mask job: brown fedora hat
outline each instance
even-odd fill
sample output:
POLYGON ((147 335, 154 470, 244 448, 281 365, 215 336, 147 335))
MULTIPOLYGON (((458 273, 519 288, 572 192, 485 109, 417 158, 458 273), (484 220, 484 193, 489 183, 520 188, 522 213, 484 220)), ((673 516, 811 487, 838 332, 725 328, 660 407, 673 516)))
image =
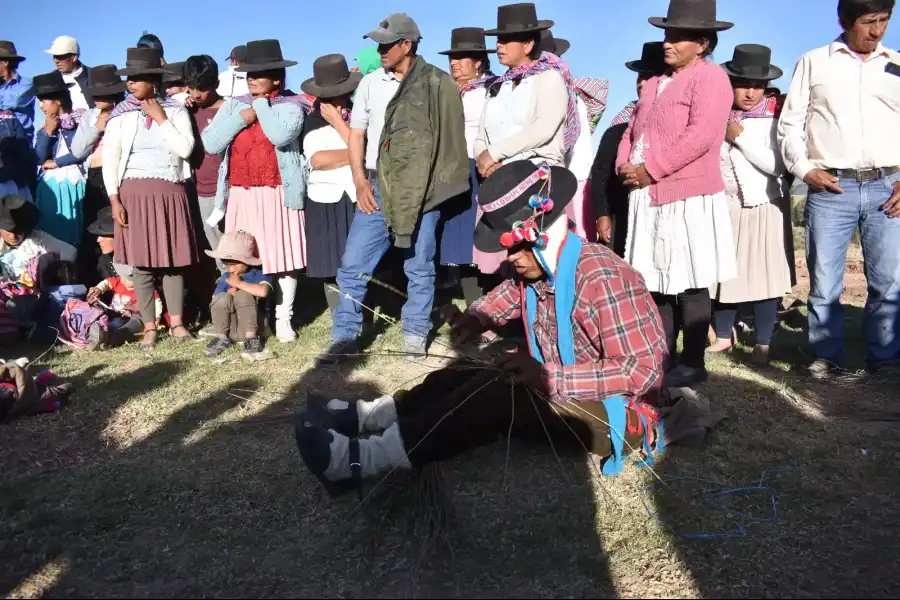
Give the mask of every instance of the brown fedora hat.
POLYGON ((148 48, 128 48, 126 54, 126 64, 125 68, 117 70, 115 74, 120 76, 145 75, 163 75, 168 72, 163 68, 160 54, 156 50, 148 48))
POLYGON ((8 60, 13 59, 21 61, 25 61, 25 57, 19 55, 13 42, 6 40, 0 40, 0 60, 8 60))
POLYGON ((496 49, 488 49, 486 44, 485 29, 477 27, 462 27, 451 30, 451 49, 439 52, 439 54, 444 55, 472 53, 496 53, 496 49))
POLYGON ((656 27, 664 29, 680 29, 702 31, 723 31, 732 28, 734 23, 717 20, 716 8, 717 0, 670 0, 667 17, 652 17, 648 19, 649 23, 656 27))
POLYGON ((246 44, 246 60, 236 67, 234 71, 241 72, 260 72, 267 71, 295 66, 297 61, 284 60, 279 40, 274 39, 251 41, 246 44))
POLYGON ((351 72, 344 56, 340 54, 331 54, 317 58, 313 65, 313 77, 306 80, 301 84, 302 91, 318 98, 334 98, 348 94, 357 88, 363 76, 358 72, 351 72))
POLYGON ((89 79, 91 86, 83 90, 85 95, 94 97, 99 96, 111 96, 120 94, 126 92, 126 82, 121 79, 116 73, 117 69, 116 65, 111 64, 95 66, 89 70, 90 75, 89 79))
POLYGON ((541 32, 540 48, 544 52, 548 52, 560 57, 568 51, 571 45, 568 40, 561 38, 555 38, 550 30, 545 30, 541 32))
POLYGON ((554 24, 553 20, 538 20, 535 4, 531 3, 519 3, 497 7, 497 28, 485 31, 486 36, 497 36, 539 32, 551 28, 554 24))
POLYGON ((665 62, 665 52, 663 42, 658 41, 654 42, 647 42, 643 44, 641 58, 637 60, 629 61, 625 63, 626 68, 634 72, 643 73, 661 74, 667 70, 668 66, 665 62))

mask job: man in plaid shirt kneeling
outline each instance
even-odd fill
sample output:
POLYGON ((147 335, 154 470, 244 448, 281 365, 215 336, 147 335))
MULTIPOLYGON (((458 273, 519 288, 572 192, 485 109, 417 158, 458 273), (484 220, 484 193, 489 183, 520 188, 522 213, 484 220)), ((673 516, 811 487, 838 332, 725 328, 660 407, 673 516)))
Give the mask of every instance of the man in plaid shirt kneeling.
POLYGON ((463 358, 427 376, 423 382, 408 391, 370 401, 347 402, 313 397, 296 422, 297 443, 306 464, 332 494, 350 490, 364 478, 398 468, 417 468, 493 442, 508 434, 545 443, 548 435, 555 446, 570 444, 606 458, 602 472, 612 476, 621 470, 623 456, 637 448, 646 462, 663 449, 657 404, 664 373, 667 347, 661 318, 640 274, 605 246, 586 242, 569 230, 566 208, 578 188, 575 176, 566 169, 517 160, 500 168, 481 185, 479 200, 483 215, 475 234, 475 247, 484 252, 505 251, 517 274, 471 306, 466 313, 455 312, 450 321, 459 343, 520 317, 527 333, 527 347, 492 364, 463 358))

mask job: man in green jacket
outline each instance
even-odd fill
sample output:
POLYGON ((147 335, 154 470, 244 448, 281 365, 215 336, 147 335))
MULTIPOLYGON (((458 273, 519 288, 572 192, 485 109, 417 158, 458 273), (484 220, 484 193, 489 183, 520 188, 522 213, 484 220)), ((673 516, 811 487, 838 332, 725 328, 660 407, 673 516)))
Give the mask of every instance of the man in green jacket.
POLYGON ((436 229, 439 215, 437 209, 445 202, 469 190, 469 166, 464 130, 463 106, 456 86, 451 77, 416 55, 421 36, 417 25, 407 14, 397 13, 389 15, 376 29, 365 36, 377 42, 382 67, 364 77, 357 90, 350 125, 349 153, 358 204, 337 278, 342 298, 333 315, 332 344, 317 360, 317 366, 335 364, 359 351, 357 340, 363 324, 362 305, 368 281, 380 260, 392 244, 404 250, 404 269, 409 281, 402 316, 405 356, 412 359, 426 355, 425 340, 430 331, 435 282, 436 229))

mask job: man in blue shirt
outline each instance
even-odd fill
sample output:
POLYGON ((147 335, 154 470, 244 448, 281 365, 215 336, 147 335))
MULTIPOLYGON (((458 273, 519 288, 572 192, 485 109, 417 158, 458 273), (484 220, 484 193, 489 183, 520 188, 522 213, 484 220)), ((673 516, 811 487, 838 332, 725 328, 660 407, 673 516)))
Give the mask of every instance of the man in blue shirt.
POLYGON ((17 70, 18 66, 25 58, 17 54, 15 46, 11 41, 0 40, 0 109, 12 111, 25 129, 29 140, 33 139, 34 130, 33 126, 35 105, 35 98, 31 79, 18 74, 17 70))

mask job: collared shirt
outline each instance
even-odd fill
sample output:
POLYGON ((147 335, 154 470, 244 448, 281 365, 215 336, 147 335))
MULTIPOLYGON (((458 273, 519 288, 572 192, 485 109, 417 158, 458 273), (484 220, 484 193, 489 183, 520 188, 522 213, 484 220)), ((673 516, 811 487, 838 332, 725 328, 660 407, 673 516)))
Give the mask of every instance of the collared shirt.
POLYGON ((483 86, 469 91, 462 95, 465 123, 465 135, 467 143, 468 155, 470 159, 477 158, 474 152, 474 146, 481 120, 481 116, 486 102, 487 91, 483 86))
POLYGON ((392 73, 381 68, 363 77, 356 91, 350 125, 352 129, 365 129, 367 138, 365 161, 365 168, 372 170, 377 169, 377 163, 381 133, 384 126, 386 107, 400 87, 400 80, 392 73))
POLYGON ((11 80, 0 80, 0 108, 12 111, 26 130, 29 140, 33 138, 34 130, 33 126, 35 106, 35 97, 31 78, 21 76, 17 73, 11 80))
POLYGON ((70 73, 62 73, 63 80, 70 86, 69 91, 72 102, 73 110, 85 110, 89 109, 89 105, 78 79, 85 71, 85 67, 82 66, 70 73))
POLYGON ((865 60, 851 50, 841 37, 829 45, 810 51, 798 61, 778 127, 778 141, 787 169, 800 179, 814 168, 837 169, 861 169, 900 166, 900 76, 886 71, 891 62, 900 70, 900 54, 881 45, 865 60))
MULTIPOLYGON (((534 325, 535 338, 545 360, 543 367, 546 384, 554 401, 600 401, 620 394, 637 400, 661 386, 667 349, 662 321, 642 277, 609 249, 597 244, 585 243, 576 270, 576 300, 572 316, 576 365, 564 366, 557 346, 558 334, 554 291, 544 281, 533 284, 538 300, 534 325)), ((520 282, 510 279, 472 305, 468 311, 485 323, 503 324, 522 315, 520 282)))
POLYGON ((219 82, 217 92, 220 96, 228 98, 234 97, 238 97, 249 94, 246 73, 235 71, 233 65, 219 75, 219 82))

